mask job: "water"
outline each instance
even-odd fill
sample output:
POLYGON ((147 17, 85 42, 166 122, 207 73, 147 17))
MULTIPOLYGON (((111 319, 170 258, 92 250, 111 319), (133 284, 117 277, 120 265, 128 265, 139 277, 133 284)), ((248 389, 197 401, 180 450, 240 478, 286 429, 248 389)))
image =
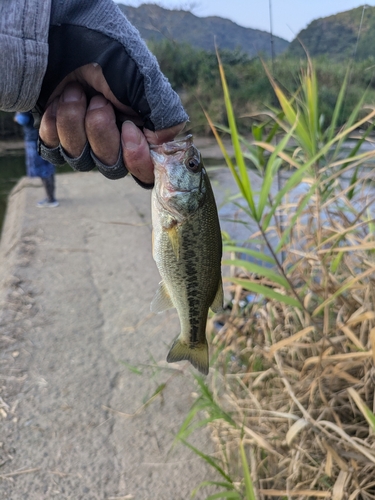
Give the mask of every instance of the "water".
MULTIPOLYGON (((259 229, 255 221, 241 209, 241 205, 247 207, 242 199, 230 201, 239 190, 228 169, 217 161, 215 166, 208 166, 209 173, 218 207, 221 227, 238 246, 250 247, 266 255, 271 255, 261 236, 254 238, 254 234, 259 234, 259 229)), ((358 194, 352 202, 354 209, 359 212, 367 206, 366 214, 375 219, 375 159, 360 167, 359 177, 366 180, 356 188, 358 194)), ((293 203, 300 199, 311 187, 301 182, 295 189, 288 193, 288 202, 293 203)), ((263 181, 257 174, 257 172, 249 170, 249 176, 252 188, 255 193, 255 204, 257 205, 257 195, 260 191, 263 181)), ((342 189, 349 187, 354 170, 354 168, 340 176, 339 181, 342 189)), ((270 232, 267 236, 272 247, 276 248, 279 241, 276 233, 270 232)), ((351 212, 341 199, 346 218, 354 221, 356 214, 351 212)), ((275 198, 279 189, 278 182, 276 178, 271 187, 271 197, 275 198)), ((281 170, 281 186, 285 185, 291 173, 281 170)), ((374 144, 363 144, 360 153, 374 149, 374 144)), ((345 146, 347 154, 353 146, 355 142, 347 142, 345 146)), ((242 258, 253 260, 250 256, 243 255, 242 258)), ((338 200, 338 210, 340 210, 340 200, 338 200)), ((321 216, 324 220, 325 216, 323 212, 321 216)), ((212 165, 213 162, 205 162, 212 165)), ((331 217, 335 216, 331 212, 331 217)), ((263 265, 265 263, 256 262, 263 265)), ((300 222, 304 221, 303 217, 300 222)))
MULTIPOLYGON (((222 231, 227 234, 236 245, 249 247, 266 255, 270 253, 262 237, 253 237, 259 230, 258 225, 241 207, 246 207, 246 203, 242 198, 232 199, 239 191, 238 187, 229 170, 224 164, 218 164, 212 168, 208 167, 208 171, 215 196, 219 214, 220 224, 222 231), (251 245, 249 240, 251 237, 251 245)), ((252 188, 255 193, 255 203, 257 203, 257 194, 261 188, 263 180, 258 176, 256 172, 249 170, 249 176, 252 188)), ((278 184, 276 179, 271 188, 271 194, 274 198, 278 191, 278 184)), ((261 265, 268 265, 264 262, 256 261, 243 253, 239 258, 249 259, 261 265)), ((269 235, 269 239, 273 246, 277 246, 276 236, 269 235)), ((282 182, 285 183, 288 174, 283 175, 282 182)))
POLYGON ((25 157, 22 150, 12 150, 3 155, 0 154, 0 234, 6 210, 8 194, 21 177, 25 175, 25 157))

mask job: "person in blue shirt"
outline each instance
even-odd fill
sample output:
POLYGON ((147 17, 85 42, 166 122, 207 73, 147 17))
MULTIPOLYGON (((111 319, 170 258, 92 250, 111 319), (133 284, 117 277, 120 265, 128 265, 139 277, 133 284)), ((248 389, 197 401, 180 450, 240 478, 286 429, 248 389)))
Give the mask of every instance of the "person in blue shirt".
POLYGON ((55 169, 54 165, 45 160, 38 154, 37 150, 38 130, 34 128, 34 120, 31 112, 18 112, 15 116, 15 121, 23 127, 25 146, 26 166, 27 176, 32 177, 40 177, 46 192, 47 197, 37 203, 37 207, 42 208, 56 208, 59 204, 55 197, 55 169))

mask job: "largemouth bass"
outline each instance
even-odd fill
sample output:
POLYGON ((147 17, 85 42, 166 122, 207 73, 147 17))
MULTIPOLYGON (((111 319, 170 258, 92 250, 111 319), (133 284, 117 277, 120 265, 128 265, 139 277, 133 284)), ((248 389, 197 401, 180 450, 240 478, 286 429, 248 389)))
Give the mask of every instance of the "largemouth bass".
POLYGON ((221 274, 222 240, 217 210, 212 188, 198 150, 193 144, 193 139, 190 134, 183 140, 173 141, 157 146, 151 146, 151 155, 155 169, 155 184, 152 195, 153 255, 162 279, 151 305, 152 312, 160 312, 170 308, 176 308, 180 320, 181 332, 171 348, 167 357, 168 362, 187 360, 203 374, 207 374, 209 370, 208 344, 206 338, 206 324, 209 307, 216 313, 223 308, 223 292, 221 274))

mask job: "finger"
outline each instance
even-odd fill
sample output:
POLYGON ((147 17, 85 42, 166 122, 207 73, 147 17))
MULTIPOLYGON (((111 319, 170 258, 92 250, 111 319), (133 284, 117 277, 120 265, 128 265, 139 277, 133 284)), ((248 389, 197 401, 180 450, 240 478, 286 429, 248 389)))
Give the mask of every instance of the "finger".
POLYGON ((93 152, 102 163, 110 166, 115 164, 118 158, 120 147, 120 133, 117 127, 115 113, 112 105, 107 99, 100 95, 92 97, 87 110, 85 122, 87 137, 93 152))
POLYGON ((130 172, 141 181, 146 184, 152 184, 154 181, 154 170, 149 151, 149 145, 144 134, 131 121, 127 121, 122 124, 121 138, 123 150, 123 156, 125 164, 130 172))
POLYGON ((69 83, 65 88, 60 97, 57 112, 57 130, 61 145, 69 156, 73 158, 80 156, 87 141, 85 129, 86 101, 86 97, 81 85, 77 83, 69 83))
POLYGON ((155 145, 160 144, 174 140, 177 135, 185 128, 186 122, 182 123, 174 126, 167 129, 156 131, 152 131, 144 128, 144 134, 148 142, 155 145))
POLYGON ((59 144, 59 138, 57 130, 56 119, 58 104, 59 99, 57 97, 48 107, 45 111, 41 120, 39 132, 40 137, 45 145, 49 148, 56 148, 59 144))

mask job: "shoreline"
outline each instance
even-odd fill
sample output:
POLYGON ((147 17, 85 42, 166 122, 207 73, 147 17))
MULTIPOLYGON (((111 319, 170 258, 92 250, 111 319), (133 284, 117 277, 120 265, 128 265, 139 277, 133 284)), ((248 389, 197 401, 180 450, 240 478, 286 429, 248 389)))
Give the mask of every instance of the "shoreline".
MULTIPOLYGON (((215 137, 197 137, 193 139, 195 144, 200 151, 203 157, 217 160, 223 158, 220 148, 217 143, 215 137)), ((12 152, 22 150, 24 147, 24 142, 22 138, 17 140, 13 139, 8 141, 0 140, 0 155, 12 154, 12 152)), ((224 138, 223 142, 228 151, 231 152, 233 151, 230 140, 224 138)))
POLYGON ((10 154, 14 151, 22 150, 24 147, 24 143, 23 139, 14 139, 10 140, 0 140, 0 155, 3 155, 10 154))

